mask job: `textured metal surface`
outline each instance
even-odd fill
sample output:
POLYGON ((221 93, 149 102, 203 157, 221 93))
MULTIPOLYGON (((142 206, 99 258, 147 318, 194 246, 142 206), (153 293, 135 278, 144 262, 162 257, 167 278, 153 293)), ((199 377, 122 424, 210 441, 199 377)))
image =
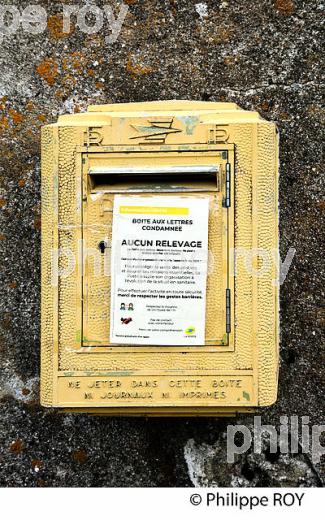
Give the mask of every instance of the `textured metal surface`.
MULTIPOLYGON (((269 267, 268 272, 259 276, 257 280, 257 305, 256 334, 258 357, 259 401, 261 405, 268 405, 273 403, 277 396, 278 364, 278 351, 273 348, 279 341, 278 305, 279 291, 279 284, 276 269, 278 264, 274 261, 269 267), (270 303, 274 301, 274 306, 270 303)), ((269 253, 271 259, 278 250, 278 234, 273 232, 278 223, 278 193, 275 187, 277 183, 277 164, 278 158, 276 130, 265 123, 258 126, 257 145, 260 152, 257 158, 257 177, 255 189, 256 194, 253 200, 254 219, 257 214, 257 246, 262 250, 269 253)), ((259 259, 257 267, 261 268, 263 260, 259 259)))
POLYGON ((57 167, 56 154, 57 146, 55 146, 56 129, 49 127, 45 127, 42 132, 42 145, 44 152, 42 156, 42 168, 43 172, 42 183, 42 220, 44 228, 50 231, 44 234, 42 241, 42 285, 43 289, 42 296, 42 305, 41 310, 42 314, 41 333, 42 350, 41 379, 46 383, 41 386, 41 399, 44 404, 49 405, 53 402, 53 382, 54 360, 54 353, 57 348, 57 305, 53 288, 54 273, 51 253, 57 246, 55 229, 56 231, 58 223, 57 192, 56 188, 58 172, 57 167))

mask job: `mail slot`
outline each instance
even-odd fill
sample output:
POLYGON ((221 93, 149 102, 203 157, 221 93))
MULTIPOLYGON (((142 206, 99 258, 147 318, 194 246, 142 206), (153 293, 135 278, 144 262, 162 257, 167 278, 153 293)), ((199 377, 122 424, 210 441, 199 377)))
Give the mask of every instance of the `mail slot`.
POLYGON ((41 401, 44 406, 100 414, 151 415, 231 415, 272 404, 277 394, 278 361, 278 139, 275 124, 261 119, 257 113, 240 110, 235 104, 186 101, 154 102, 90 106, 87 113, 61 116, 57 123, 42 128, 42 326, 41 401))

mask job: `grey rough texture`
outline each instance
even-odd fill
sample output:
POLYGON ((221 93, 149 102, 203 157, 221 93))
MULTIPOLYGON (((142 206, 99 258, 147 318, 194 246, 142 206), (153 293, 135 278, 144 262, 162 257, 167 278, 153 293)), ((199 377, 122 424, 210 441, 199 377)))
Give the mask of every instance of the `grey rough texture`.
MULTIPOLYGON (((87 36, 74 26, 69 36, 60 38, 60 19, 55 17, 62 9, 62 3, 39 1, 49 12, 49 28, 41 35, 31 35, 21 30, 1 43, 0 114, 1 155, 0 160, 0 204, 1 220, 0 243, 1 286, 0 347, 1 357, 0 486, 186 486, 197 485, 268 486, 281 485, 320 486, 324 480, 324 464, 311 464, 310 456, 271 454, 266 440, 262 455, 244 454, 233 464, 225 463, 225 433, 228 424, 252 424, 253 418, 240 416, 234 419, 145 419, 75 416, 42 409, 38 403, 40 283, 40 126, 55 121, 60 113, 84 110, 88 103, 123 102, 162 99, 188 99, 237 102, 242 108, 258 110, 264 118, 277 121, 281 136, 281 170, 280 193, 281 217, 281 257, 285 257, 290 246, 296 248, 295 258, 281 290, 282 324, 280 386, 278 404, 261 412, 263 424, 279 425, 279 415, 310 416, 310 424, 324 424, 324 262, 324 176, 321 171, 321 124, 324 113, 321 104, 321 2, 311 0, 205 1, 207 16, 198 14, 193 0, 147 1, 128 0, 129 11, 117 42, 108 46, 103 39, 109 32, 107 25, 99 35, 87 36)), ((16 1, 11 3, 22 9, 28 2, 16 1)))

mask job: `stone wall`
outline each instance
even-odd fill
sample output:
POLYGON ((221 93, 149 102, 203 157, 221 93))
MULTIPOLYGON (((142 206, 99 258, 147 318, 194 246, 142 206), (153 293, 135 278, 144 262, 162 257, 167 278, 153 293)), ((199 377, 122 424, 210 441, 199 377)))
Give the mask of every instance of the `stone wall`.
MULTIPOLYGON (((233 419, 183 419, 108 418, 62 414, 39 407, 40 249, 40 127, 55 121, 60 113, 84 111, 88 104, 140 101, 160 99, 186 99, 236 102, 244 109, 256 109, 264 118, 277 121, 281 137, 280 161, 281 255, 283 260, 291 247, 296 251, 290 270, 281 288, 281 361, 279 398, 276 405, 261 412, 262 423, 280 427, 280 416, 309 416, 310 426, 324 423, 324 326, 325 318, 323 273, 324 223, 324 177, 321 172, 321 125, 324 114, 321 104, 321 2, 314 0, 208 1, 200 3, 186 0, 125 1, 125 18, 115 44, 105 41, 111 33, 107 19, 98 34, 85 34, 73 14, 69 33, 63 33, 61 10, 67 5, 84 6, 83 2, 50 2, 43 0, 38 3, 46 9, 47 23, 39 34, 32 34, 22 25, 1 41, 0 112, 1 155, 0 160, 0 268, 1 435, 0 486, 190 486, 194 485, 267 486, 320 486, 324 480, 324 465, 312 461, 311 454, 272 454, 266 438, 261 454, 245 453, 232 464, 226 462, 226 431, 229 424, 245 424, 252 428, 253 418, 240 416, 233 419)), ((117 1, 97 1, 97 6, 112 5, 116 17, 121 6, 117 1)), ((24 0, 7 2, 22 11, 29 4, 24 0)))

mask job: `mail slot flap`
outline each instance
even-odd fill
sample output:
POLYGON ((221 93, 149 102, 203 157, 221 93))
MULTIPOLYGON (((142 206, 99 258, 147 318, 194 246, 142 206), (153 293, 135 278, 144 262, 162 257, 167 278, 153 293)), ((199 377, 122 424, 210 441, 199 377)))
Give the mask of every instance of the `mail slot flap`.
POLYGON ((91 167, 88 172, 90 181, 91 191, 94 192, 103 191, 107 192, 134 191, 146 192, 147 191, 173 191, 177 190, 212 191, 218 191, 218 181, 219 165, 181 165, 179 166, 166 165, 158 167, 148 167, 144 166, 134 167, 130 166, 126 167, 91 167))
POLYGON ((125 176, 123 175, 131 176, 148 175, 152 176, 159 175, 198 175, 196 174, 211 175, 216 174, 219 170, 219 165, 183 165, 181 166, 143 167, 93 167, 89 169, 89 175, 118 175, 125 176))

